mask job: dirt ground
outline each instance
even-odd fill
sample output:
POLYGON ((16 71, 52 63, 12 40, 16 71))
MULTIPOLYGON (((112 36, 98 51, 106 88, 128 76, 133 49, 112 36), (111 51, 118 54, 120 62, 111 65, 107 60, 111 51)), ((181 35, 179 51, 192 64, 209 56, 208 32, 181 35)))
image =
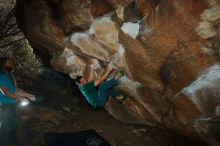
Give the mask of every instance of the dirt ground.
POLYGON ((23 146, 44 146, 44 134, 48 132, 73 132, 92 129, 96 131, 108 141, 113 146, 135 146, 133 145, 142 146, 195 146, 200 145, 182 137, 175 135, 163 130, 156 128, 145 126, 128 124, 120 122, 115 120, 104 110, 95 110, 88 106, 84 101, 80 102, 70 98, 68 104, 63 103, 57 99, 49 102, 49 101, 41 105, 36 105, 30 106, 23 108, 18 109, 19 124, 18 133, 19 139, 23 146))

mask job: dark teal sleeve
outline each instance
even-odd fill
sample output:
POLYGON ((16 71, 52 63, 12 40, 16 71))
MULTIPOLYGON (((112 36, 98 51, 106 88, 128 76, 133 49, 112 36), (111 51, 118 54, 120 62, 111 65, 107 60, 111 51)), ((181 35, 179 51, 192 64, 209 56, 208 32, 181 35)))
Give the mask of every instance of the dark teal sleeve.
POLYGON ((89 90, 95 88, 94 83, 94 81, 91 81, 83 86, 83 90, 89 90))
POLYGON ((7 80, 5 76, 4 75, 0 75, 0 88, 7 85, 7 80))

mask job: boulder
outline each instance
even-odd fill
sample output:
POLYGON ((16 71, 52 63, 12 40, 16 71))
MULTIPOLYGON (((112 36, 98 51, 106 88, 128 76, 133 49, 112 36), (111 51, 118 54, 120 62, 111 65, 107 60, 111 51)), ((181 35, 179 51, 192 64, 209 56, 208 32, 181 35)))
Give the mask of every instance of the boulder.
MULTIPOLYGON (((129 97, 121 106, 110 99, 108 103, 106 109, 112 116, 119 120, 129 123, 143 124, 171 129, 186 135, 207 140, 204 135, 208 135, 216 141, 212 143, 212 146, 219 142, 212 135, 212 130, 208 132, 200 132, 201 125, 197 123, 204 116, 209 114, 209 118, 213 119, 219 112, 218 107, 220 103, 219 82, 220 40, 219 31, 220 18, 219 7, 220 5, 218 0, 186 0, 182 1, 168 0, 105 0, 101 1, 97 0, 51 0, 47 1, 41 0, 17 0, 16 9, 16 15, 20 27, 36 51, 44 58, 51 56, 51 65, 56 70, 68 74, 74 79, 76 76, 84 74, 90 68, 98 77, 104 72, 108 63, 112 62, 117 68, 125 71, 126 77, 121 79, 121 85, 116 89, 120 92, 126 93, 129 97)), ((208 126, 213 126, 211 122, 208 126)))

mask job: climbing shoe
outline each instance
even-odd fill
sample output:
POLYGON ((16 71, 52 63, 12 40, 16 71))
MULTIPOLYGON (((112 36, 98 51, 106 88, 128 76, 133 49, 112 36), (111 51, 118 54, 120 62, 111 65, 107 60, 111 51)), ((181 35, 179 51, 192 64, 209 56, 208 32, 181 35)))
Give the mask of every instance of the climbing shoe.
POLYGON ((126 99, 126 96, 120 95, 118 96, 116 96, 115 99, 121 103, 126 99))

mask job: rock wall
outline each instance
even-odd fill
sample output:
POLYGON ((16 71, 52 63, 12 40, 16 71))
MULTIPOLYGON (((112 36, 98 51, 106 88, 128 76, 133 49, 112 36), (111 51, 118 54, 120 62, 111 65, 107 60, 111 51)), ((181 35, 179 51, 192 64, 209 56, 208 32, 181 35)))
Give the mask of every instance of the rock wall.
POLYGON ((112 62, 117 68, 126 71, 126 76, 121 79, 121 84, 118 90, 130 96, 121 106, 113 100, 108 101, 106 109, 112 116, 119 120, 130 123, 143 124, 171 129, 193 137, 199 137, 213 145, 219 145, 218 137, 220 134, 213 126, 219 127, 220 126, 217 122, 219 118, 220 95, 219 88, 220 76, 218 75, 220 66, 219 60, 220 54, 220 4, 219 0, 186 0, 182 1, 170 0, 58 0, 17 0, 16 9, 16 14, 20 27, 27 37, 36 51, 43 57, 47 59, 52 56, 50 62, 54 69, 67 74, 74 79, 77 75, 88 74, 88 69, 92 68, 91 73, 98 77, 103 73, 107 64, 112 62))

